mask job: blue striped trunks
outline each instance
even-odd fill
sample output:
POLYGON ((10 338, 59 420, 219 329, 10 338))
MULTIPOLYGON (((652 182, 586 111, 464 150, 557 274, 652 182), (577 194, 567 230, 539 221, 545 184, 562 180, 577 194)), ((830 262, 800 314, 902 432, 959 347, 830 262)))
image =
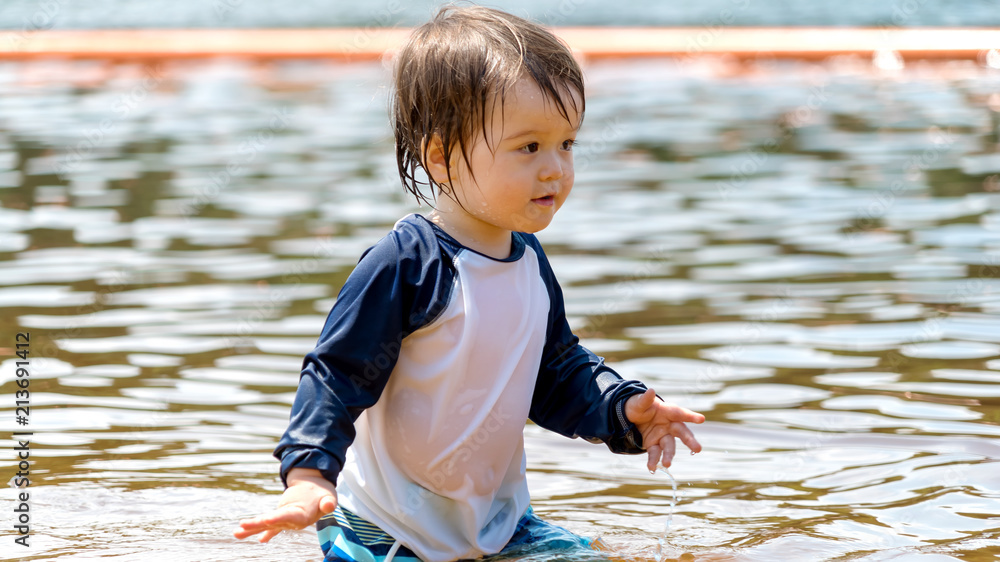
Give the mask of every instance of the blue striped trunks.
MULTIPOLYGON (((421 562, 416 554, 402 544, 394 548, 395 540, 380 528, 357 515, 338 506, 334 511, 320 519, 317 524, 318 537, 325 557, 323 562, 385 562, 392 551, 391 562, 421 562)), ((571 548, 591 549, 591 541, 553 524, 543 521, 535 515, 530 507, 519 521, 513 536, 500 555, 520 555, 529 551, 571 548)))

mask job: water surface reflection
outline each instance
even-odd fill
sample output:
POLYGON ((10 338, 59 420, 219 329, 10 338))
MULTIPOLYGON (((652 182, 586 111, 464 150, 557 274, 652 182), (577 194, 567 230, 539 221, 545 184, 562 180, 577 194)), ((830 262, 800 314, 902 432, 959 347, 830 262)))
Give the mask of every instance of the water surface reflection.
MULTIPOLYGON (((1000 279, 1000 73, 965 63, 918 64, 898 73, 878 73, 865 61, 843 60, 817 65, 767 62, 736 68, 722 61, 595 62, 587 67, 590 91, 573 198, 542 237, 564 286, 571 322, 588 343, 628 376, 645 379, 664 396, 708 415, 699 435, 706 452, 678 458, 679 501, 668 542, 672 557, 688 553, 705 560, 984 559, 1000 552, 1000 279)), ((336 292, 360 254, 413 206, 398 189, 385 108, 386 76, 380 65, 295 61, 250 63, 232 60, 138 64, 52 60, 0 63, 0 339, 3 394, 12 396, 14 333, 32 333, 33 514, 37 523, 31 559, 166 556, 173 560, 314 559, 320 555, 310 531, 284 536, 265 547, 228 538, 235 520, 271 506, 279 487, 271 449, 285 426, 302 354, 311 348, 336 292)), ((663 476, 645 474, 641 458, 623 457, 528 426, 525 431, 536 511, 581 533, 601 537, 627 559, 652 557, 672 493, 663 476)), ((3 427, 13 429, 12 400, 6 401, 3 427)))

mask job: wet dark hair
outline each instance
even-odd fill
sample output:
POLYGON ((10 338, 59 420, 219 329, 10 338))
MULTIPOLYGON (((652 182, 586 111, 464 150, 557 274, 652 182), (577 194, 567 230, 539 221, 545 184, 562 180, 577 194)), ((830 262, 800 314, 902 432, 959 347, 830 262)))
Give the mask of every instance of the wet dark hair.
POLYGON ((431 21, 416 29, 396 56, 391 111, 398 169, 405 190, 415 196, 418 202, 431 203, 439 191, 459 201, 449 190, 452 153, 457 146, 467 164, 474 134, 485 134, 491 109, 499 102, 501 108, 508 92, 521 77, 530 77, 544 94, 554 102, 560 114, 570 122, 566 101, 582 118, 584 111, 584 89, 582 72, 567 46, 540 25, 495 9, 472 5, 464 6, 447 5, 443 7, 431 21), (428 181, 419 181, 416 175, 417 167, 427 170, 425 149, 435 133, 440 136, 447 165, 448 185, 437 182, 427 173, 428 181), (431 198, 421 190, 421 184, 431 188, 431 198), (581 101, 579 108, 570 91, 578 93, 581 101))

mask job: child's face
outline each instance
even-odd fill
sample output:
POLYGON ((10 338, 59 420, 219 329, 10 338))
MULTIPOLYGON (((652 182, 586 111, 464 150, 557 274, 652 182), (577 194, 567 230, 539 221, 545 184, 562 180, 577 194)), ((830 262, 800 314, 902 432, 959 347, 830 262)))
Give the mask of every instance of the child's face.
POLYGON ((456 209, 465 225, 483 238, 512 231, 534 233, 546 227, 567 198, 573 186, 574 174, 572 148, 582 116, 573 109, 582 106, 582 98, 575 92, 571 92, 575 105, 567 94, 564 98, 570 121, 564 118, 553 101, 529 78, 521 78, 506 98, 501 113, 499 105, 487 119, 487 130, 477 136, 469 154, 469 164, 455 151, 452 166, 452 184, 465 209, 456 209))

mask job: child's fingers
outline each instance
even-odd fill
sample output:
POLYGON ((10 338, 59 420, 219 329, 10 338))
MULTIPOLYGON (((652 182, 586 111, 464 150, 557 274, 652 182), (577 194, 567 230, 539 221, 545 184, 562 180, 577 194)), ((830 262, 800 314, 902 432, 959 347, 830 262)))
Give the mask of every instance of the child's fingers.
POLYGON ((262 522, 262 518, 259 517, 254 519, 241 520, 239 523, 240 527, 233 533, 236 539, 241 539, 246 538, 265 530, 268 528, 268 524, 262 522))
POLYGON ((249 530, 243 527, 239 527, 233 532, 233 536, 238 539, 243 539, 253 535, 261 531, 259 530, 249 530))
POLYGON ((655 472, 657 467, 657 463, 660 457, 661 449, 658 444, 654 444, 647 449, 647 468, 651 473, 655 472))
POLYGON ((283 523, 301 516, 302 512, 301 508, 294 506, 284 506, 260 516, 250 519, 246 519, 239 522, 242 527, 249 530, 254 528, 258 532, 267 528, 275 524, 283 523))
POLYGON ((272 538, 280 533, 283 529, 272 529, 264 532, 264 534, 260 537, 259 542, 261 543, 265 543, 269 542, 272 538))
MULTIPOLYGON (((270 532, 274 529, 279 529, 275 533, 281 530, 292 530, 301 529, 310 524, 309 518, 300 506, 288 505, 277 509, 256 518, 240 520, 240 529, 233 533, 236 538, 244 538, 263 531, 270 532)), ((330 496, 326 496, 333 502, 335 507, 335 500, 330 496)), ((321 499, 321 509, 324 504, 321 499)))
POLYGON ((652 418, 655 414, 655 410, 651 410, 656 399, 656 393, 652 389, 648 389, 642 394, 637 394, 629 397, 625 404, 625 413, 627 418, 634 423, 642 423, 652 418))
POLYGON ((326 514, 331 513, 335 509, 337 505, 337 501, 335 497, 331 495, 327 495, 320 499, 319 504, 319 509, 322 514, 326 514))
POLYGON ((662 438, 660 442, 662 450, 660 461, 664 468, 670 468, 676 449, 674 438, 672 435, 667 435, 662 438))
POLYGON ((704 415, 676 405, 667 405, 667 414, 670 420, 676 422, 684 422, 700 424, 706 419, 704 415))
POLYGON ((240 527, 233 532, 233 536, 238 539, 243 539, 264 531, 270 530, 270 526, 267 524, 261 523, 256 520, 245 520, 240 522, 240 527))
POLYGON ((630 397, 626 402, 625 412, 628 419, 634 423, 639 424, 647 423, 651 421, 661 420, 664 415, 667 420, 674 422, 702 423, 705 419, 703 414, 672 404, 668 404, 657 398, 655 390, 649 387, 643 394, 630 397))
MULTIPOLYGON (((703 449, 701 445, 694 436, 691 430, 683 423, 674 423, 671 427, 671 432, 673 436, 678 438, 694 453, 700 452, 703 449)), ((673 443, 672 438, 670 443, 673 443)))

